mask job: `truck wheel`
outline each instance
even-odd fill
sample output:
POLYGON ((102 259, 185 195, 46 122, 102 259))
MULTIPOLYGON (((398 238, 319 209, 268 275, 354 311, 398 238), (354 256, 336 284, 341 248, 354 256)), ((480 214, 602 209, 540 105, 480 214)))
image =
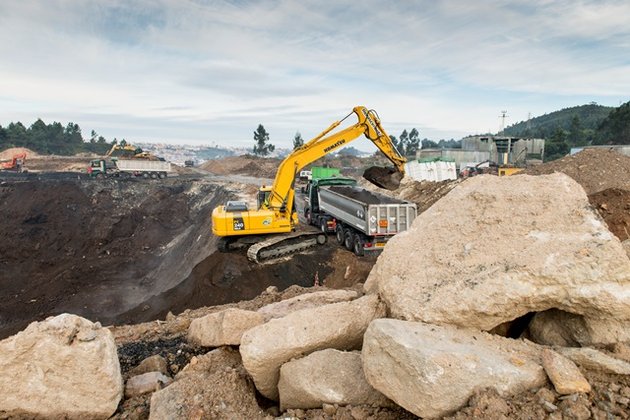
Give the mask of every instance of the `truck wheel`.
POLYGON ((364 256, 364 246, 363 241, 360 235, 356 235, 354 239, 354 243, 353 252, 358 256, 364 256))
POLYGON ((153 179, 157 179, 158 177, 158 175, 154 172, 150 174, 150 177, 153 179))
POLYGON ((343 245, 345 240, 345 233, 343 228, 341 224, 338 224, 336 227, 336 238, 339 245, 343 245))
POLYGON ((144 172, 142 175, 142 176, 144 179, 148 179, 149 177, 149 173, 144 172))
POLYGON ((166 177, 165 173, 160 172, 159 174, 158 172, 158 178, 162 179, 166 177))
POLYGON ((307 222, 308 225, 311 225, 312 223, 312 214, 310 210, 311 209, 307 209, 309 208, 305 209, 305 218, 307 222))
POLYGON ((322 218, 320 221, 320 230, 324 233, 328 233, 328 227, 327 220, 326 218, 322 218))
POLYGON ((344 245, 349 251, 353 251, 354 243, 354 236, 355 236, 351 230, 348 230, 345 235, 345 238, 344 245))

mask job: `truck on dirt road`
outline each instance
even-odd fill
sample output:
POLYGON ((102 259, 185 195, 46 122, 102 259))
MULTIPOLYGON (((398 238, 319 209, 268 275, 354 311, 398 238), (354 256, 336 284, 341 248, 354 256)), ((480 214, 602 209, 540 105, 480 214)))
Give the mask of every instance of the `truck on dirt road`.
POLYGON ((359 256, 369 253, 380 252, 391 237, 400 232, 407 230, 417 215, 417 209, 416 204, 377 193, 358 187, 354 179, 348 178, 332 177, 311 180, 306 187, 305 198, 304 216, 309 224, 317 226, 323 233, 334 233, 338 243, 359 256))
POLYGON ((166 178, 168 173, 172 170, 170 162, 159 160, 131 159, 95 159, 90 162, 90 166, 87 169, 89 176, 98 178, 117 177, 136 177, 151 178, 155 179, 160 178, 166 178))

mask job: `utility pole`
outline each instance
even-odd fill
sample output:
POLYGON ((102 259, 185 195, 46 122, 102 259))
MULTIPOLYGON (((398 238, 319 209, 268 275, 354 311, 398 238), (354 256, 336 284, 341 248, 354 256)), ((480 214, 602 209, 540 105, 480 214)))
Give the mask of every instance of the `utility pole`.
POLYGON ((499 116, 501 119, 501 125, 499 134, 502 135, 504 135, 505 124, 505 120, 507 116, 508 118, 507 112, 509 111, 505 110, 503 111, 501 111, 501 115, 499 116))

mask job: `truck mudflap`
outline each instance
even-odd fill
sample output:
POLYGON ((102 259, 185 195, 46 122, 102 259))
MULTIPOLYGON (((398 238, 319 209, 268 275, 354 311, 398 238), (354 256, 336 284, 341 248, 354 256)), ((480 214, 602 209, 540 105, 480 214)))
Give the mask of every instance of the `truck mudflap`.
POLYGON ((248 259, 257 263, 264 263, 291 254, 296 253, 317 245, 323 245, 326 241, 326 235, 321 232, 295 232, 290 234, 277 235, 263 241, 250 246, 247 252, 248 259))

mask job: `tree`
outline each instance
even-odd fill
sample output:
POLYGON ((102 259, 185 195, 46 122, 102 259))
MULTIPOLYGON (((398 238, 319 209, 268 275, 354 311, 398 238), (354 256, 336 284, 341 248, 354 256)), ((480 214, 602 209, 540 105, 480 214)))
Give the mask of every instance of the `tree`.
POLYGON ((567 136, 564 130, 558 126, 555 130, 553 134, 545 145, 545 162, 551 161, 559 158, 563 157, 569 153, 570 148, 566 141, 567 136))
POLYGON ((253 153, 257 156, 266 156, 275 150, 275 146, 269 143, 269 135, 262 124, 259 125, 257 129, 254 133, 255 147, 254 145, 253 153))
POLYGON ((420 147, 419 131, 414 127, 409 134, 408 142, 405 148, 405 156, 415 156, 417 151, 420 147))
POLYGON ((585 139, 584 130, 582 129, 581 122, 579 116, 576 115, 572 118, 569 130, 567 141, 569 145, 576 146, 582 146, 586 144, 585 139))
POLYGON ((630 144, 630 102, 627 102, 612 111, 598 126, 594 143, 599 144, 621 144, 626 145, 630 144))
POLYGON ((299 131, 295 134, 293 141, 293 148, 294 150, 300 147, 304 144, 304 142, 301 135, 299 131))
POLYGON ((438 144, 435 142, 426 138, 422 140, 421 145, 422 143, 422 148, 425 149, 438 148, 438 144))

